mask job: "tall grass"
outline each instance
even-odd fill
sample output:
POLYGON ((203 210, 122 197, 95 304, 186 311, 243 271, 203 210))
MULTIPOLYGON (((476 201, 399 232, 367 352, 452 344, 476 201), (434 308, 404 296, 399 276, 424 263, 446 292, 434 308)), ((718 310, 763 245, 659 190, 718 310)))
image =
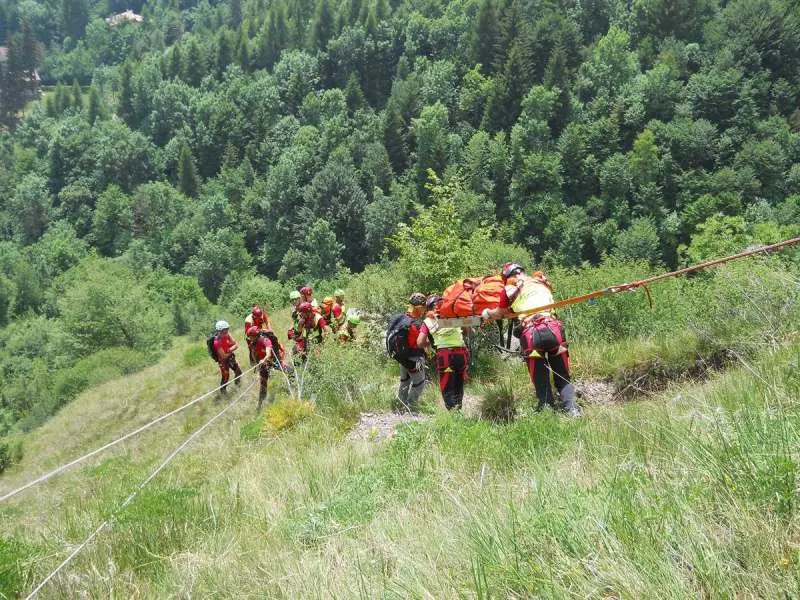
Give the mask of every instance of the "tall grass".
MULTIPOLYGON (((387 409, 396 384, 396 366, 368 346, 330 344, 310 354, 304 398, 316 401, 315 412, 279 431, 261 432, 262 418, 254 419, 256 390, 177 459, 118 520, 45 590, 43 597, 437 597, 791 597, 800 595, 797 449, 800 436, 800 345, 775 350, 797 327, 797 293, 784 271, 755 268, 717 274, 715 283, 699 280, 653 289, 654 310, 639 295, 614 296, 565 313, 576 371, 584 375, 647 374, 660 367, 659 385, 633 385, 638 402, 610 407, 588 407, 585 420, 567 420, 550 411, 532 414, 531 390, 523 365, 484 357, 471 393, 495 389, 501 398, 515 397, 521 417, 503 426, 434 409, 430 420, 402 427, 389 443, 352 442, 344 434, 358 411, 387 409), (679 378, 724 349, 729 372, 700 384, 679 378)), ((217 411, 209 400, 88 467, 50 481, 42 494, 24 496, 0 507, 0 593, 13 597, 30 589, 102 520, 188 434, 217 411)), ((174 345, 162 362, 123 380, 94 387, 24 440, 25 456, 0 480, 4 490, 174 407, 217 384, 217 371, 185 338, 174 345)), ((564 290, 595 284, 562 275, 564 290)), ((286 394, 277 376, 269 386, 277 399, 286 394)), ((278 331, 289 324, 284 313, 273 315, 278 331)))

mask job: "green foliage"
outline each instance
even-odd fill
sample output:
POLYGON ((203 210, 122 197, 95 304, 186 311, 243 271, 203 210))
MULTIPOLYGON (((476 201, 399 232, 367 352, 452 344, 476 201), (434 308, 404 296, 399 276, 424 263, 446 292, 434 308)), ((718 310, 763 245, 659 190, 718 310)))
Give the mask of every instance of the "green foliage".
POLYGON ((101 349, 116 346, 124 346, 145 353, 155 354, 169 343, 170 315, 165 305, 148 296, 145 280, 138 279, 134 273, 120 264, 90 258, 81 263, 61 277, 55 285, 58 312, 73 349, 79 355, 85 356, 101 349))
POLYGON ((484 273, 493 268, 497 268, 507 261, 524 254, 520 249, 493 241, 494 230, 483 220, 487 217, 479 212, 473 216, 473 220, 467 220, 469 213, 464 212, 466 192, 461 181, 443 183, 431 173, 429 186, 432 202, 431 207, 421 209, 418 215, 412 218, 409 225, 402 224, 390 241, 397 253, 400 266, 405 272, 411 287, 428 293, 442 290, 456 278, 484 273))
POLYGON ((188 260, 185 272, 196 277, 201 287, 208 298, 214 301, 218 298, 221 287, 226 277, 231 273, 246 270, 250 263, 250 257, 246 251, 242 237, 226 227, 216 231, 210 232, 200 239, 197 253, 188 260))
POLYGON ((220 294, 219 304, 226 307, 230 312, 243 318, 249 313, 256 303, 269 313, 275 312, 288 304, 289 300, 288 296, 290 288, 280 283, 261 276, 250 273, 242 273, 231 277, 225 281, 220 294))
POLYGON ((39 552, 41 548, 26 543, 13 537, 4 536, 0 541, 0 594, 9 598, 21 595, 29 584, 31 576, 31 558, 39 552))

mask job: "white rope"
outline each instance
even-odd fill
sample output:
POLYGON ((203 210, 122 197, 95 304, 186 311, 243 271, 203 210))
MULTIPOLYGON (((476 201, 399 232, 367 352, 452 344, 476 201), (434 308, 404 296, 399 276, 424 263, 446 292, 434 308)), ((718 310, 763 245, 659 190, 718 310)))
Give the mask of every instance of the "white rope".
POLYGON ((66 566, 98 535, 107 527, 113 524, 114 520, 138 495, 147 484, 151 481, 193 440, 237 403, 256 383, 252 382, 244 391, 221 411, 207 422, 199 429, 192 434, 169 455, 156 469, 152 474, 139 484, 135 490, 128 496, 109 518, 102 523, 76 548, 27 596, 25 600, 30 600, 66 566))
MULTIPOLYGON (((29 482, 24 485, 9 492, 0 497, 0 502, 7 500, 16 495, 38 484, 43 482, 75 465, 80 463, 137 435, 166 419, 190 407, 218 391, 224 386, 222 384, 214 389, 194 399, 180 407, 162 416, 157 418, 133 431, 98 448, 55 469, 29 482)), ((227 385, 239 379, 249 372, 255 369, 256 365, 231 380, 227 385)))

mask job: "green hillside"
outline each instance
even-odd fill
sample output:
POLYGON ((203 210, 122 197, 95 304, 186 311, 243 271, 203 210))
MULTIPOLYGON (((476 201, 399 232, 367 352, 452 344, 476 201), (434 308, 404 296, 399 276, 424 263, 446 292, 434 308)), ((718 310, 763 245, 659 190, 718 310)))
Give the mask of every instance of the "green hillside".
MULTIPOLYGON (((380 441, 377 430, 350 433, 359 411, 387 411, 396 374, 382 359, 366 378, 364 366, 376 360, 371 350, 351 348, 345 354, 325 352, 312 360, 314 413, 292 427, 277 432, 255 411, 255 389, 171 463, 42 593, 42 597, 106 596, 175 597, 217 595, 225 597, 430 597, 589 596, 622 597, 773 596, 800 593, 797 538, 797 462, 800 347, 794 333, 779 347, 760 339, 756 360, 742 358, 746 347, 729 342, 732 354, 742 357, 723 375, 705 372, 706 382, 651 379, 633 391, 608 398, 584 397, 585 419, 569 420, 553 412, 535 413, 524 367, 509 361, 469 385, 468 396, 479 401, 497 381, 517 390, 519 419, 505 426, 439 409, 438 390, 425 392, 426 419, 400 427, 391 441, 380 441)), ((0 593, 12 598, 31 589, 104 519, 179 444, 223 407, 211 398, 113 450, 2 504, 0 593)), ((0 479, 5 491, 144 423, 216 385, 217 373, 198 340, 176 339, 163 359, 139 373, 85 391, 44 425, 21 438, 25 456, 0 479)), ((628 339, 638 360, 668 366, 667 347, 628 339)), ((574 344, 576 368, 584 381, 598 368, 597 347, 574 344)), ((620 377, 633 367, 613 345, 602 347, 620 377)), ((279 407, 285 402, 286 388, 276 377, 271 388, 279 407)), ((654 290, 657 302, 668 299, 654 290)))
POLYGON ((800 251, 794 248, 660 283, 645 292, 617 294, 561 310, 586 419, 570 420, 548 410, 537 414, 529 377, 517 357, 497 350, 494 326, 480 328, 464 413, 447 413, 431 385, 416 418, 392 413, 399 369, 381 347, 388 319, 415 292, 438 293, 457 278, 496 272, 508 260, 548 274, 559 300, 800 235, 800 4, 793 0, 297 0, 7 0, 0 2, 0 495, 185 403, 218 384, 218 368, 205 355, 205 339, 217 318, 229 320, 240 343, 242 319, 256 302, 269 311, 281 340, 287 340, 289 291, 310 282, 319 300, 339 287, 362 317, 355 344, 324 343, 298 371, 303 390, 293 396, 277 372, 270 383, 273 405, 257 416, 253 388, 119 512, 115 509, 177 447, 227 405, 209 398, 135 438, 0 504, 0 597, 24 597, 107 517, 115 519, 42 591, 44 597, 698 597, 798 597, 797 429, 800 251))

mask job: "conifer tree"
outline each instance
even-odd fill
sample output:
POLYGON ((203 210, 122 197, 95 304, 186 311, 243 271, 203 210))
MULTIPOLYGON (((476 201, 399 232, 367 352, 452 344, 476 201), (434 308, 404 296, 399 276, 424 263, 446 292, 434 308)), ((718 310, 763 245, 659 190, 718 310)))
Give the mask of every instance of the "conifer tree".
POLYGON ((204 62, 201 50, 195 39, 191 39, 185 59, 183 67, 183 72, 182 79, 190 85, 198 88, 206 72, 206 68, 204 62))
POLYGON ((181 149, 178 168, 179 183, 181 191, 188 197, 196 197, 200 186, 200 182, 192 153, 185 141, 181 149))
POLYGON ((136 115, 134 106, 132 80, 132 68, 130 63, 126 62, 123 66, 121 73, 120 92, 118 111, 118 115, 130 128, 135 128, 136 122, 136 115))
POLYGON ((242 20, 242 0, 231 0, 230 7, 231 14, 230 17, 230 23, 231 27, 235 29, 241 26, 242 20))
POLYGON ((54 105, 54 109, 57 114, 62 114, 66 109, 70 107, 70 99, 66 87, 59 81, 56 87, 54 98, 55 96, 54 105))
POLYGON ((476 23, 474 35, 474 49, 476 62, 482 64, 482 70, 488 75, 492 74, 495 56, 495 47, 498 42, 499 36, 499 30, 497 20, 497 16, 493 0, 483 0, 479 8, 476 23))
POLYGON ((96 86, 92 84, 89 91, 88 110, 88 121, 91 125, 98 119, 104 119, 104 108, 100 94, 96 86))
POLYGON ((24 106, 25 101, 22 68, 22 62, 19 55, 17 43, 12 36, 9 36, 7 44, 7 56, 0 84, 0 105, 2 105, 2 119, 6 124, 11 125, 16 121, 17 114, 24 106))
POLYGON ((365 97, 360 85, 358 75, 355 73, 351 73, 348 78, 345 90, 345 95, 349 111, 351 115, 364 106, 365 102, 365 97))
POLYGON ((235 50, 236 62, 247 73, 250 69, 250 60, 249 41, 244 28, 241 28, 239 34, 235 50))
POLYGON ((36 72, 42 60, 42 55, 39 42, 37 40, 30 25, 29 19, 25 18, 22 23, 21 34, 22 35, 21 48, 20 65, 28 91, 35 95, 38 89, 39 84, 36 76, 36 72))
POLYGON ((557 90, 557 96, 552 115, 548 122, 554 138, 559 136, 572 118, 572 106, 569 91, 569 75, 567 67, 567 57, 563 46, 559 45, 554 49, 549 58, 544 77, 544 84, 547 88, 557 90))
POLYGON ((319 0, 311 31, 310 46, 312 50, 324 50, 328 42, 335 34, 335 18, 333 8, 329 0, 319 0))
POLYGON ((406 170, 408 162, 408 150, 405 136, 406 126, 396 102, 390 101, 387 105, 385 112, 384 135, 384 143, 394 172, 399 175, 406 170))
POLYGON ((82 111, 84 107, 82 92, 81 88, 76 78, 73 82, 71 94, 72 96, 72 106, 76 108, 80 111, 82 111))
POLYGON ((233 52, 229 38, 226 30, 222 30, 218 37, 217 43, 216 66, 217 74, 220 78, 224 73, 228 66, 232 61, 233 52))
POLYGON ((87 0, 62 0, 61 5, 61 32, 63 37, 70 37, 74 41, 82 37, 89 20, 89 8, 87 0))
POLYGON ((167 69, 167 76, 171 79, 179 77, 182 69, 182 58, 180 50, 180 46, 176 44, 171 51, 167 69))

